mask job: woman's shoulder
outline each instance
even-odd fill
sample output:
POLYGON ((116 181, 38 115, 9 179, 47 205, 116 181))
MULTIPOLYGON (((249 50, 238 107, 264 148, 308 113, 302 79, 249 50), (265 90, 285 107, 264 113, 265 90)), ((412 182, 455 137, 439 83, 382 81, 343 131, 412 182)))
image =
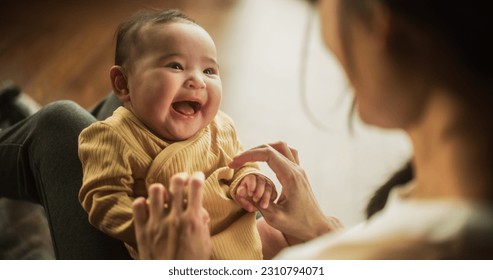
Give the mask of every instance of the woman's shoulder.
POLYGON ((493 205, 482 204, 453 200, 446 200, 442 199, 430 200, 404 199, 401 195, 393 194, 389 199, 388 205, 380 212, 367 221, 353 228, 337 234, 330 234, 285 251, 279 258, 340 259, 485 259, 493 259, 493 241, 491 237, 493 233, 493 205))
POLYGON ((491 237, 493 233, 493 204, 443 198, 439 199, 415 199, 410 196, 411 191, 403 189, 396 192, 389 197, 389 203, 382 213, 367 222, 366 226, 362 228, 361 235, 368 238, 367 247, 373 248, 371 258, 384 259, 464 259, 493 258, 493 241, 491 237))

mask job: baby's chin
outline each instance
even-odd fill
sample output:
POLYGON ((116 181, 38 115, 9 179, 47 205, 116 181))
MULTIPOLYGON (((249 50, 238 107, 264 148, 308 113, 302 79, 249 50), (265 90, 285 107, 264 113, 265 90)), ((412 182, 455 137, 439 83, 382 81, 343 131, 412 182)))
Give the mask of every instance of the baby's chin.
POLYGON ((169 143, 179 142, 187 140, 195 136, 201 129, 192 133, 190 132, 179 133, 175 132, 176 133, 170 133, 169 135, 165 136, 161 136, 162 139, 169 143))

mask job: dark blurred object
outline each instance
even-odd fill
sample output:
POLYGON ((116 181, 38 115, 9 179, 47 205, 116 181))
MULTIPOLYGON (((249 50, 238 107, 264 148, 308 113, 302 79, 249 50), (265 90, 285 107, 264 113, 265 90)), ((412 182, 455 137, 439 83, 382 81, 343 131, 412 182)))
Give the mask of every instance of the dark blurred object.
POLYGON ((18 201, 5 198, 0 198, 0 260, 16 260, 27 259, 31 260, 40 259, 55 259, 55 255, 53 249, 47 219, 43 207, 37 204, 22 201, 18 201))
POLYGON ((5 81, 0 84, 0 128, 5 128, 10 126, 26 118, 31 114, 28 108, 15 101, 20 97, 21 91, 19 87, 14 84, 10 81, 5 81))

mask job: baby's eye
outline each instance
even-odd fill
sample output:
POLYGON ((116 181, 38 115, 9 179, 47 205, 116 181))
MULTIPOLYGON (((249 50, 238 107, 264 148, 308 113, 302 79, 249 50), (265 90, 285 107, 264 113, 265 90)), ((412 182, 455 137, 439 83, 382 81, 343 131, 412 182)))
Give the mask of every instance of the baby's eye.
POLYGON ((208 68, 204 70, 204 73, 208 75, 218 74, 217 73, 217 71, 215 69, 211 68, 208 68))
POLYGON ((167 66, 167 67, 178 70, 183 70, 183 68, 181 64, 174 62, 173 63, 169 63, 167 66))

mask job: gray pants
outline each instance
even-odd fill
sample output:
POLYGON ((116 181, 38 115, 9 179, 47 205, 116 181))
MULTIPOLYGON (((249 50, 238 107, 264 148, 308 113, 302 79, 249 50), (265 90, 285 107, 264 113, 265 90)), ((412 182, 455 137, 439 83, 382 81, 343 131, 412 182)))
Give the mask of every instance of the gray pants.
POLYGON ((122 243, 105 235, 88 223, 87 214, 82 208, 78 200, 78 194, 82 181, 82 170, 78 155, 78 138, 80 131, 95 121, 95 117, 75 103, 70 101, 59 101, 48 105, 32 116, 11 127, 0 132, 0 197, 24 200, 39 203, 44 207, 48 220, 54 248, 56 259, 110 259, 129 258, 122 243))

